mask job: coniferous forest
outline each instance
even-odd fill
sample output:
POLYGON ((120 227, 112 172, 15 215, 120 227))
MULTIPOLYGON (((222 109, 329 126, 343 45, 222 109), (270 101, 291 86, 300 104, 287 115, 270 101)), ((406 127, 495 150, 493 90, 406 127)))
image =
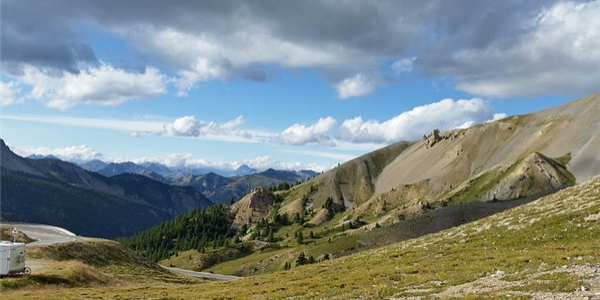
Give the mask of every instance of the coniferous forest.
POLYGON ((122 244, 144 255, 154 261, 159 261, 168 257, 180 251, 195 249, 203 253, 208 248, 214 248, 227 246, 229 239, 235 236, 236 232, 231 226, 233 217, 227 206, 221 204, 217 204, 206 208, 195 209, 185 214, 181 214, 169 221, 153 227, 134 236, 116 239, 122 244))

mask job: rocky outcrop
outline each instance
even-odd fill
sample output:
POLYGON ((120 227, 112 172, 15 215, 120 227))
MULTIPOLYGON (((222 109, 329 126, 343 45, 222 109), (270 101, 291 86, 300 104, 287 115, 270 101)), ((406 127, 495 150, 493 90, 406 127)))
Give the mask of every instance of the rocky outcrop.
POLYGON ((233 205, 231 209, 235 216, 232 227, 239 228, 244 224, 248 224, 249 228, 253 226, 261 219, 267 217, 277 199, 275 195, 265 188, 262 187, 254 189, 247 195, 233 205))
POLYGON ((529 155, 508 169, 511 170, 490 190, 486 193, 482 200, 508 200, 543 194, 549 194, 574 184, 574 176, 561 164, 555 160, 547 157, 542 154, 536 152, 529 155))
POLYGON ((458 135, 456 131, 449 131, 445 133, 441 134, 439 130, 440 129, 434 129, 430 134, 422 136, 425 143, 425 147, 427 148, 431 148, 432 147, 439 142, 443 140, 454 140, 458 135))
POLYGON ((441 140, 441 138, 439 134, 439 129, 434 129, 429 135, 425 135, 424 134, 423 139, 425 142, 425 146, 426 148, 430 148, 434 146, 437 142, 441 140))

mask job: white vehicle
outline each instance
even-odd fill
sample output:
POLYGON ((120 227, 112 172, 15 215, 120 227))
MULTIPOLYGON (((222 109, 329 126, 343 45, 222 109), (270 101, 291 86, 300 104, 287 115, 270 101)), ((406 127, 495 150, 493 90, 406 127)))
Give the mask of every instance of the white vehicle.
POLYGON ((22 275, 26 275, 31 273, 31 269, 25 266, 25 243, 16 243, 8 241, 0 241, 0 277, 22 275))

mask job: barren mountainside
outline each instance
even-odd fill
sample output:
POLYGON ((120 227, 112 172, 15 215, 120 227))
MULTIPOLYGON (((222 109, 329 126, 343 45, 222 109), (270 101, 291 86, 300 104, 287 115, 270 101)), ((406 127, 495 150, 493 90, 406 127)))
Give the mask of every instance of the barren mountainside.
POLYGON ((560 106, 531 114, 511 117, 465 129, 457 129, 444 132, 436 131, 415 142, 400 142, 367 154, 343 164, 295 188, 287 194, 280 212, 288 214, 310 210, 311 224, 320 224, 328 220, 320 213, 327 198, 332 198, 335 204, 344 205, 342 211, 353 210, 343 218, 342 222, 357 218, 365 218, 369 222, 393 223, 408 216, 415 215, 436 207, 478 200, 484 201, 507 200, 548 194, 582 181, 600 173, 600 114, 600 92, 560 106), (308 198, 308 204, 302 201, 308 198))

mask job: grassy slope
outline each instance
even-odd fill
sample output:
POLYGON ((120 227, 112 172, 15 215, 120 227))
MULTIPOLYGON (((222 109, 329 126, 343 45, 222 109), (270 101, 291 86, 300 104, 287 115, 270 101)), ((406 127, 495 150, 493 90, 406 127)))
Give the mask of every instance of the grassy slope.
POLYGON ((113 241, 98 239, 89 239, 84 241, 36 247, 27 249, 27 259, 26 264, 31 267, 33 271, 31 276, 1 279, 0 284, 0 291, 3 292, 2 299, 4 299, 4 294, 16 290, 30 290, 59 288, 115 286, 123 286, 145 284, 186 283, 199 282, 191 279, 180 277, 169 272, 128 249, 113 241))
POLYGON ((78 289, 56 289, 26 292, 22 291, 3 294, 3 299, 21 299, 26 293, 28 299, 44 299, 50 295, 68 299, 103 297, 181 299, 193 298, 214 299, 283 298, 306 299, 322 298, 329 299, 346 299, 362 297, 366 299, 381 299, 385 297, 422 296, 427 297, 441 296, 450 298, 454 294, 442 294, 457 286, 491 277, 495 274, 504 274, 500 282, 521 282, 521 286, 500 285, 494 289, 475 289, 469 294, 457 294, 461 297, 482 298, 504 297, 507 292, 526 299, 534 292, 550 292, 555 293, 570 292, 581 283, 594 278, 574 276, 570 273, 544 272, 566 265, 600 264, 600 242, 597 238, 600 234, 600 176, 592 180, 514 209, 465 225, 412 240, 313 265, 293 268, 287 271, 261 276, 250 277, 239 281, 198 285, 145 286, 141 287, 78 289))

